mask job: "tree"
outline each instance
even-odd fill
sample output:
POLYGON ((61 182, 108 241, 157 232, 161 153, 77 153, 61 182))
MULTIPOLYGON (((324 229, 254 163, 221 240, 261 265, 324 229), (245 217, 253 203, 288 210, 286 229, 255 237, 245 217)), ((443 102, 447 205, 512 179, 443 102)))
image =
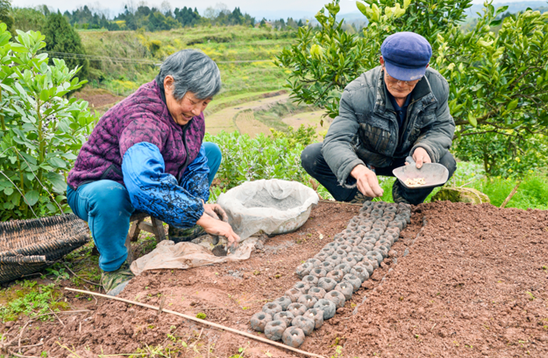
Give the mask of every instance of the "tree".
POLYGON ((0 0, 0 22, 5 23, 7 27, 8 31, 12 31, 13 29, 14 20, 10 13, 11 11, 11 4, 10 0, 0 0))
POLYGON ((368 23, 361 36, 348 34, 342 27, 343 21, 337 21, 336 16, 340 9, 337 1, 327 4, 315 17, 321 25, 317 33, 306 27, 299 29, 297 44, 283 50, 278 59, 280 65, 290 70, 289 85, 292 97, 302 102, 315 104, 326 108, 331 118, 337 115, 340 95, 345 86, 363 72, 378 65, 381 44, 388 35, 398 31, 414 31, 426 37, 433 46, 431 65, 448 79, 450 86, 449 107, 457 125, 455 141, 457 154, 460 158, 482 161, 488 175, 505 177, 518 176, 546 163, 548 136, 548 37, 548 14, 529 10, 503 19, 498 17, 508 8, 503 7, 496 10, 490 2, 484 3, 484 12, 470 32, 463 32, 460 25, 465 16, 464 11, 471 6, 471 1, 447 0, 433 2, 429 0, 367 0, 366 3, 358 2, 358 9, 367 17, 368 23), (490 28, 500 25, 501 29, 496 34, 490 28))
POLYGON ((46 16, 42 12, 35 8, 13 8, 12 11, 14 22, 13 28, 21 30, 25 32, 30 30, 42 32, 46 24, 46 16))
POLYGON ((65 58, 66 66, 72 69, 77 67, 81 68, 78 73, 80 78, 87 78, 89 69, 89 63, 88 59, 80 55, 85 55, 85 51, 82 45, 80 36, 68 22, 64 16, 59 13, 53 13, 48 16, 46 25, 44 29, 44 34, 46 37, 46 52, 50 53, 55 57, 61 56, 65 58))

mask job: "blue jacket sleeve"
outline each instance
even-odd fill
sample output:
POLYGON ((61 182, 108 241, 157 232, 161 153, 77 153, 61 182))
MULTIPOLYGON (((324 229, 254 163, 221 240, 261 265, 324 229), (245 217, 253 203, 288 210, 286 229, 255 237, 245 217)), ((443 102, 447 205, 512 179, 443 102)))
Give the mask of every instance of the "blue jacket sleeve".
POLYGON ((130 147, 123 156, 122 165, 123 179, 132 204, 136 210, 145 212, 171 225, 182 228, 194 226, 203 213, 203 206, 201 198, 192 193, 185 188, 178 185, 177 180, 174 176, 165 172, 165 164, 159 149, 156 145, 146 142, 140 142, 130 147))
POLYGON ((209 181, 208 177, 209 173, 208 159, 207 159, 204 146, 202 144, 198 155, 194 161, 187 167, 180 180, 180 186, 199 198, 203 199, 204 203, 208 201, 210 192, 209 189, 209 181))

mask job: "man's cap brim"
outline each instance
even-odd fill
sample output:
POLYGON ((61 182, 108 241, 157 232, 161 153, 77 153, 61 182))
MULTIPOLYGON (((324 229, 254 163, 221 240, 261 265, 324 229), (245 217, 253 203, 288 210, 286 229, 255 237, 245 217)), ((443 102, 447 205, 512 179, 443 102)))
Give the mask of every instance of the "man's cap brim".
POLYGON ((385 66, 386 70, 390 76, 398 80, 405 81, 412 81, 420 79, 424 76, 426 70, 426 66, 417 68, 406 68, 400 67, 385 61, 385 66))

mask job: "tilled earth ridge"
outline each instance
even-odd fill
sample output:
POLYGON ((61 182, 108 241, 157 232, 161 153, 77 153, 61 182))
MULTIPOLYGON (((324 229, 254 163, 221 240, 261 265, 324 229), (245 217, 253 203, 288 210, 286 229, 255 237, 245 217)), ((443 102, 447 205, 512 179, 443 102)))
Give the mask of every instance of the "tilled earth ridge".
MULTIPOLYGON (((547 263, 548 212, 535 210, 499 209, 489 205, 476 206, 443 202, 416 206, 411 223, 392 247, 393 252, 362 286, 336 315, 308 337, 300 349, 328 356, 335 354, 335 346, 342 346, 342 357, 391 356, 413 357, 422 356, 473 357, 548 356, 547 263)), ((164 297, 164 308, 192 315, 203 312, 208 320, 249 332, 249 318, 267 302, 279 297, 300 280, 294 273, 295 267, 316 254, 337 233, 343 231, 360 206, 320 202, 307 223, 297 232, 270 238, 262 251, 253 253, 249 261, 225 265, 218 265, 183 271, 148 272, 133 280, 120 297, 158 306, 164 297)), ((30 356, 47 350, 49 357, 70 356, 70 349, 82 357, 95 357, 100 353, 133 353, 140 347, 179 347, 179 357, 206 357, 209 346, 213 357, 229 357, 245 347, 245 357, 264 357, 267 351, 271 357, 294 357, 290 352, 166 314, 118 302, 101 300, 97 305, 68 292, 66 299, 75 306, 82 306, 94 310, 89 315, 60 315, 66 326, 62 327, 57 320, 28 326, 22 344, 37 344, 42 337, 45 346, 23 351, 30 356), (172 344, 168 333, 177 338, 178 343, 172 344), (181 348, 181 339, 188 347, 181 348)), ((24 324, 24 320, 10 329, 15 332, 24 324)))

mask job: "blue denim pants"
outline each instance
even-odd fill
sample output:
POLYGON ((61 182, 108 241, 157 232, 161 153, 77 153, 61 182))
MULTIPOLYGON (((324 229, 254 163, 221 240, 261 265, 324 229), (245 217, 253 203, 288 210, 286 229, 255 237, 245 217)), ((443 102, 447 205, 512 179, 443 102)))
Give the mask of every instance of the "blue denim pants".
MULTIPOLYGON (((130 201, 129 195, 124 185, 111 180, 100 180, 79 186, 76 191, 67 186, 67 201, 73 212, 80 218, 88 223, 95 244, 100 254, 99 261, 99 267, 104 271, 108 272, 117 270, 127 258, 127 251, 125 243, 130 224, 130 217, 135 210, 130 201)), ((209 177, 209 184, 211 185, 222 159, 220 148, 215 143, 203 142, 210 170, 209 177)))
MULTIPOLYGON (((322 143, 315 143, 306 147, 301 154, 301 163, 304 169, 314 178, 320 182, 333 196, 337 201, 351 201, 358 192, 357 187, 350 189, 342 187, 321 153, 322 143)), ((416 205, 423 202, 433 190, 435 188, 413 189, 407 189, 396 179, 392 190, 394 202, 405 202, 416 205)), ((456 170, 456 162, 451 153, 447 152, 440 160, 439 163, 445 166, 449 172, 449 179, 453 175, 456 170)), ((385 168, 375 168, 376 175, 387 176, 393 177, 392 170, 398 167, 405 165, 405 159, 401 158, 394 161, 392 166, 385 168)))

